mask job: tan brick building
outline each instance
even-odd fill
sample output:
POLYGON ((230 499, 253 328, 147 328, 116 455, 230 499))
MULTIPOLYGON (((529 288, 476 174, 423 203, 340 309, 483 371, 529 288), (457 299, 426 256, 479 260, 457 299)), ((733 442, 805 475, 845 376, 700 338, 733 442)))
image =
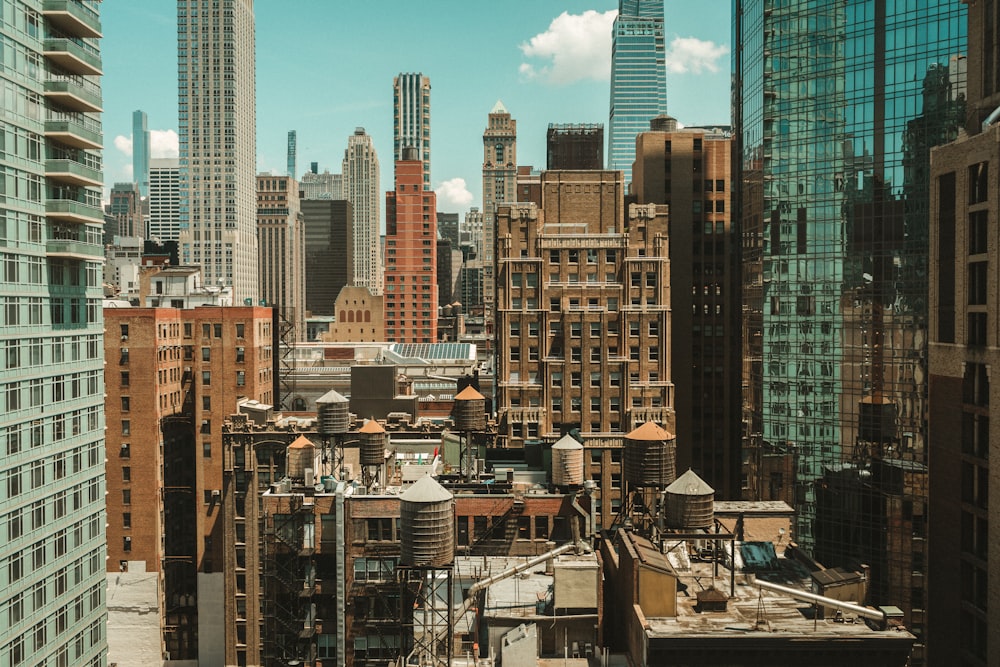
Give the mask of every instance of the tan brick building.
POLYGON ((140 561, 146 572, 159 572, 158 601, 164 653, 175 659, 194 659, 212 643, 221 647, 222 637, 214 628, 221 623, 223 547, 220 508, 223 472, 221 436, 221 421, 244 399, 269 403, 273 397, 272 310, 265 307, 200 307, 189 309, 163 308, 105 308, 106 401, 108 456, 107 467, 108 571, 120 571, 140 561))
POLYGON ((588 476, 601 482, 603 516, 610 518, 618 511, 621 484, 620 457, 622 434, 647 421, 654 420, 674 432, 674 399, 671 378, 671 326, 667 207, 660 205, 624 205, 624 185, 620 171, 548 171, 541 175, 541 208, 532 203, 500 206, 498 214, 497 354, 497 402, 499 439, 509 447, 521 448, 528 439, 552 442, 573 429, 579 429, 589 453, 585 461, 588 476))
POLYGON ((731 141, 727 133, 702 129, 678 129, 675 119, 660 116, 653 124, 654 130, 637 135, 632 187, 638 203, 667 204, 670 208, 670 273, 672 320, 671 343, 674 366, 671 379, 675 385, 678 444, 678 470, 692 468, 711 484, 720 498, 740 498, 741 486, 740 355, 739 286, 740 274, 731 219, 731 141))

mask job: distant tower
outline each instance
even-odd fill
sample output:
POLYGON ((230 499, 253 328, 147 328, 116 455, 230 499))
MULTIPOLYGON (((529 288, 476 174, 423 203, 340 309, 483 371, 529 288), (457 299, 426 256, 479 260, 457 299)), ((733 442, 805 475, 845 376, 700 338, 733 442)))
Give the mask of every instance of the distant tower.
POLYGON ((513 203, 516 199, 517 162, 516 157, 516 122, 499 99, 489 113, 487 127, 483 135, 483 225, 484 235, 481 259, 483 270, 483 297, 485 322, 488 333, 491 329, 494 314, 495 274, 496 207, 503 203, 513 203))
POLYGON ((146 198, 149 193, 150 146, 150 133, 148 129, 147 115, 144 111, 136 110, 133 114, 133 181, 138 184, 141 197, 146 198))
POLYGON ((299 189, 293 177, 278 177, 268 174, 257 175, 257 215, 261 289, 260 295, 267 305, 277 307, 285 320, 293 325, 295 340, 305 340, 305 246, 304 217, 300 210, 299 189))
POLYGON ((287 171, 286 175, 291 178, 295 178, 296 174, 296 144, 297 135, 295 130, 289 130, 287 138, 287 171))
POLYGON ((394 159, 398 161, 403 159, 403 150, 408 147, 416 148, 418 157, 422 164, 422 182, 424 190, 431 190, 430 165, 430 79, 419 73, 400 73, 394 80, 394 159))
POLYGON ((378 157, 371 136, 367 135, 363 127, 358 127, 349 139, 342 166, 343 186, 343 195, 352 205, 352 239, 353 243, 352 256, 353 275, 351 281, 353 285, 367 287, 373 295, 382 294, 382 268, 380 246, 380 170, 378 157))
POLYGON ((667 111, 663 0, 619 0, 619 13, 614 23, 613 34, 609 126, 609 169, 624 171, 626 189, 631 184, 636 135, 649 129, 649 120, 667 111))
POLYGON ((404 159, 395 161, 395 190, 386 193, 386 294, 392 297, 385 300, 385 327, 387 341, 405 343, 431 343, 437 341, 437 308, 438 291, 436 281, 436 197, 433 192, 421 191, 422 167, 416 149, 411 147, 404 151, 404 159))
POLYGON ((179 141, 181 182, 180 257, 183 264, 201 266, 205 285, 232 285, 235 300, 256 302, 259 292, 256 223, 255 30, 252 0, 228 0, 197 12, 187 9, 188 3, 178 3, 178 100, 180 109, 189 116, 187 122, 181 125, 179 141), (213 58, 214 68, 208 68, 208 58, 213 58), (226 169, 224 178, 218 175, 221 169, 226 169))

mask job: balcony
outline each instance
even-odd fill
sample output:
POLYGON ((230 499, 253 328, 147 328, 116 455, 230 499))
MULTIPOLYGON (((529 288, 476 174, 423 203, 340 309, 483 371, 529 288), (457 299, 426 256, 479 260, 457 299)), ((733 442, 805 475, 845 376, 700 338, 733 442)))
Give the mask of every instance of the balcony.
POLYGON ((101 171, 71 159, 47 159, 45 163, 45 176, 49 179, 73 186, 90 187, 101 187, 103 183, 101 171))
POLYGON ((79 0, 43 0, 42 14, 50 24, 65 34, 78 37, 93 38, 98 38, 102 37, 99 14, 79 0))
POLYGON ((46 203, 46 217, 51 220, 77 224, 104 224, 103 215, 99 207, 90 205, 79 201, 68 199, 48 199, 46 203))
POLYGON ((81 77, 62 77, 47 80, 44 85, 44 95, 46 99, 68 110, 79 112, 102 112, 101 90, 96 85, 91 84, 81 77))
POLYGON ((72 114, 53 114, 45 121, 44 132, 46 138, 55 140, 65 145, 77 148, 97 150, 103 148, 102 135, 99 123, 83 116, 72 114))
POLYGON ((89 261, 102 260, 104 256, 102 245, 69 239, 51 239, 46 241, 46 256, 51 257, 73 259, 85 261, 89 261))
POLYGON ((100 54, 97 50, 67 38, 47 38, 43 44, 43 55, 68 73, 80 75, 94 75, 98 76, 102 74, 100 54))

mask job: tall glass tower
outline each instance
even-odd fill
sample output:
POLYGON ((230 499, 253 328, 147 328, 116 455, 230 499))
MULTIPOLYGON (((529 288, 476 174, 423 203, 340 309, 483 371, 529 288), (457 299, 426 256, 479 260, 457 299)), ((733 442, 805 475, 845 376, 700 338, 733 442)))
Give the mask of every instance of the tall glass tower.
POLYGON ((137 110, 133 112, 133 128, 132 132, 133 146, 133 180, 138 186, 141 197, 149 196, 150 162, 150 133, 148 129, 148 119, 145 111, 137 110))
POLYGON ((744 320, 744 450, 750 496, 788 500, 798 511, 793 539, 827 566, 870 564, 872 603, 903 607, 908 625, 919 635, 923 624, 923 540, 926 510, 926 369, 929 149, 954 137, 964 118, 965 5, 949 0, 906 3, 871 0, 825 3, 810 0, 734 0, 734 111, 739 219, 742 228, 744 320))
POLYGON ((103 311, 102 306, 102 229, 101 28, 98 1, 44 2, 37 0, 4 1, 4 21, 0 31, 8 52, 19 56, 0 61, 6 100, 0 119, 6 140, 3 159, 7 186, 0 208, 0 302, 0 526, 0 665, 103 665, 107 663, 103 311))
POLYGON ((624 171, 626 188, 631 181, 632 164, 635 156, 635 139, 639 133, 649 130, 649 120, 667 111, 663 0, 619 0, 619 13, 615 20, 613 30, 609 127, 609 169, 624 171))

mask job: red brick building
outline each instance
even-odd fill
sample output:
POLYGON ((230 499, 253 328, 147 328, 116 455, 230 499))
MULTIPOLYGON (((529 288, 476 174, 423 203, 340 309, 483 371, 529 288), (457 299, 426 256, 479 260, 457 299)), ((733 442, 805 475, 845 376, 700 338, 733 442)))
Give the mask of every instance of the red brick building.
POLYGON ((436 270, 436 193, 423 189, 422 163, 415 155, 404 153, 404 159, 397 161, 395 167, 395 191, 386 192, 385 291, 385 334, 388 341, 407 343, 432 343, 437 341, 437 320, 438 292, 436 270))
POLYGON ((159 605, 165 652, 180 659, 197 659, 199 641, 220 641, 219 637, 199 637, 199 620, 222 614, 221 583, 218 596, 207 592, 214 590, 213 578, 221 577, 223 540, 219 506, 223 472, 221 436, 221 421, 244 399, 270 403, 273 399, 272 310, 268 308, 203 306, 191 309, 159 308, 105 308, 105 367, 108 458, 107 467, 108 571, 127 569, 130 562, 143 561, 147 572, 160 572, 159 605))

